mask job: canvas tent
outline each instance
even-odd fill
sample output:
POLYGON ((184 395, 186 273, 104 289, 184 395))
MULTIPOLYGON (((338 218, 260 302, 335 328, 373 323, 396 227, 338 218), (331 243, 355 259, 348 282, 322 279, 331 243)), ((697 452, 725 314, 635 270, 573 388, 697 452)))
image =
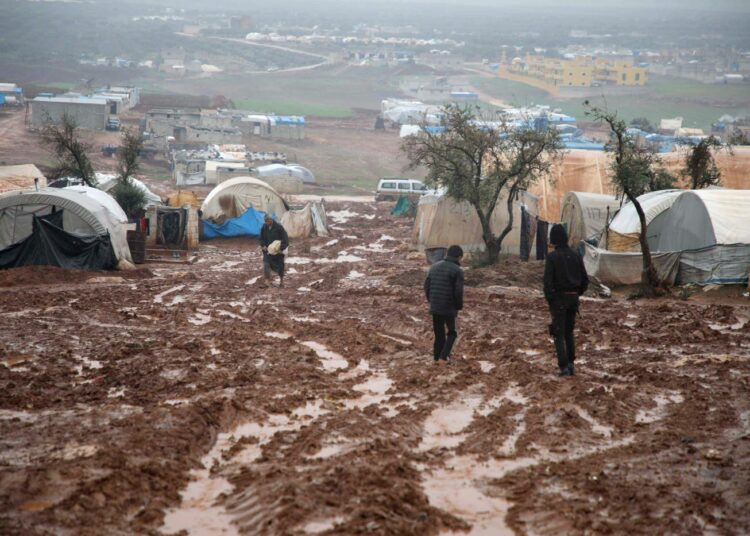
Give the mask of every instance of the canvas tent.
POLYGON ((105 207, 111 214, 117 222, 124 223, 128 223, 128 218, 124 211, 113 197, 101 190, 83 185, 78 186, 69 186, 64 188, 64 190, 74 191, 89 197, 105 207))
POLYGON ((308 184, 312 184, 316 183, 316 179, 314 174, 308 169, 300 165, 296 164, 287 164, 287 167, 289 167, 295 175, 300 177, 304 183, 308 184))
POLYGON ((259 212, 270 213, 279 218, 288 210, 288 205, 275 189, 266 183, 256 178, 247 176, 230 179, 218 185, 208 194, 201 207, 204 219, 220 222, 241 216, 248 208, 252 208, 259 212))
MULTIPOLYGON (((139 189, 145 193, 147 201, 147 206, 158 205, 162 205, 164 204, 160 196, 151 191, 142 181, 131 177, 132 183, 139 189)), ((113 175, 105 175, 96 173, 98 182, 97 187, 104 192, 109 192, 117 185, 117 177, 113 175)))
MULTIPOLYGON (((709 189, 703 190, 672 191, 668 200, 651 195, 650 209, 647 213, 648 224, 647 239, 655 258, 676 259, 676 269, 673 274, 671 269, 662 270, 657 260, 657 271, 659 276, 677 284, 729 284, 746 282, 750 268, 750 190, 709 189)), ((599 250, 587 246, 585 260, 589 272, 606 284, 632 284, 640 282, 641 248, 635 252, 627 253, 599 250), (627 254, 632 266, 628 269, 624 265, 627 254)))
MULTIPOLYGON (((612 251, 627 252, 640 252, 639 236, 641 227, 639 218, 634 205, 629 202, 624 204, 610 222, 606 239, 606 249, 612 251)), ((672 205, 683 191, 678 189, 650 192, 637 198, 644 212, 648 229, 653 222, 661 217, 672 205)))
POLYGON ((619 207, 621 201, 610 195, 584 192, 568 192, 563 199, 560 216, 560 221, 567 225, 569 242, 574 248, 583 240, 598 240, 606 225, 608 215, 614 214, 619 207))
POLYGON ((290 238, 296 238, 307 237, 315 235, 320 236, 329 236, 325 209, 322 203, 312 202, 314 203, 308 203, 301 209, 288 211, 281 216, 281 223, 286 230, 290 238))
POLYGON ((256 168, 256 174, 263 180, 269 177, 284 176, 294 177, 299 179, 304 183, 315 183, 315 176, 311 171, 304 167, 297 164, 268 164, 256 168))
POLYGON ((22 165, 0 166, 0 193, 22 190, 33 190, 37 185, 39 189, 47 187, 47 181, 45 177, 35 165, 31 164, 22 165), (38 179, 35 187, 34 179, 38 179))
POLYGON ((127 228, 118 216, 94 198, 79 192, 62 189, 47 188, 36 192, 15 192, 0 196, 0 264, 6 267, 28 264, 47 264, 71 268, 98 269, 124 268, 133 265, 126 237, 127 228))
MULTIPOLYGON (((462 247, 467 257, 484 252, 486 248, 482 238, 481 224, 474 208, 467 202, 456 201, 441 193, 423 195, 420 199, 411 238, 412 244, 419 250, 447 247, 456 243, 462 247)), ((537 216, 538 198, 532 194, 523 191, 513 205, 513 228, 502 244, 502 253, 520 254, 521 245, 521 205, 525 206, 530 216, 537 216)), ((508 224, 507 199, 502 197, 498 201, 491 220, 491 229, 497 234, 508 224)))

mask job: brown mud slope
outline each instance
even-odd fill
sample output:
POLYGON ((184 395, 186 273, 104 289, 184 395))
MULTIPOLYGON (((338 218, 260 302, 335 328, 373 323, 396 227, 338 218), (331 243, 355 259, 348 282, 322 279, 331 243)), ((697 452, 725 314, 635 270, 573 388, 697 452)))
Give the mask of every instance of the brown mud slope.
POLYGON ((546 331, 548 315, 538 288, 541 264, 506 263, 494 268, 467 272, 466 306, 459 319, 460 336, 452 364, 432 364, 431 327, 421 289, 425 265, 406 250, 410 222, 389 217, 386 206, 352 203, 328 206, 335 236, 292 242, 286 289, 261 287, 258 247, 251 239, 203 244, 199 262, 191 266, 148 266, 152 273, 133 279, 60 280, 56 283, 3 287, 0 300, 0 533, 9 535, 242 534, 495 534, 748 534, 750 524, 750 303, 716 304, 670 300, 643 302, 588 299, 583 302, 576 377, 558 379, 546 331))

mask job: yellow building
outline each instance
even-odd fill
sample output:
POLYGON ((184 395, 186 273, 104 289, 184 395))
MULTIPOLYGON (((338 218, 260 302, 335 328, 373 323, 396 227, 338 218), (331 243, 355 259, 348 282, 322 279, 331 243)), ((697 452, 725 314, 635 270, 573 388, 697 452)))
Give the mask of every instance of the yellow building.
POLYGON ((594 58, 590 56, 578 56, 572 59, 550 58, 538 55, 527 55, 525 59, 515 58, 508 69, 510 73, 532 78, 553 89, 565 87, 585 87, 609 85, 626 86, 642 86, 646 84, 647 78, 647 69, 640 67, 634 66, 632 60, 614 60, 607 58, 594 58))

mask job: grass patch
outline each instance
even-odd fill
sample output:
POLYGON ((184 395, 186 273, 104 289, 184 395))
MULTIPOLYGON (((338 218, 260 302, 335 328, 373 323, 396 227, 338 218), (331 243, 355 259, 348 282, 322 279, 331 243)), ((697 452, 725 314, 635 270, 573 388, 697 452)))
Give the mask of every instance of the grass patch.
POLYGON ((272 111, 279 114, 292 115, 311 115, 337 118, 350 116, 353 108, 379 109, 381 99, 398 93, 396 80, 385 72, 374 69, 339 72, 322 68, 318 70, 290 73, 232 75, 226 74, 200 79, 162 79, 154 77, 139 82, 150 91, 157 92, 212 96, 220 94, 232 99, 238 107, 255 111, 272 111))
MULTIPOLYGON (((660 119, 680 116, 684 118, 684 126, 710 130, 711 124, 724 114, 737 115, 750 112, 750 92, 746 85, 704 84, 689 80, 652 75, 642 93, 627 95, 616 95, 588 98, 593 103, 600 106, 605 104, 611 110, 616 110, 623 119, 629 121, 637 117, 646 117, 653 123, 658 123, 660 119)), ((475 77, 473 83, 491 96, 501 99, 514 106, 520 106, 536 104, 546 104, 560 109, 565 113, 584 119, 584 98, 572 99, 564 99, 552 97, 542 90, 517 82, 496 78, 475 77)))

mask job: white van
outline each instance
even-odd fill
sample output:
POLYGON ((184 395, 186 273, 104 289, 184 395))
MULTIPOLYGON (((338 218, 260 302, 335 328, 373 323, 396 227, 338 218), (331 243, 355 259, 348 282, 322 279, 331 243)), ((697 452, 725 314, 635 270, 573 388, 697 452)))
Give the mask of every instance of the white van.
POLYGON ((376 192, 376 201, 391 201, 404 196, 418 197, 428 192, 428 188, 420 181, 411 179, 397 178, 384 178, 379 181, 376 192))

